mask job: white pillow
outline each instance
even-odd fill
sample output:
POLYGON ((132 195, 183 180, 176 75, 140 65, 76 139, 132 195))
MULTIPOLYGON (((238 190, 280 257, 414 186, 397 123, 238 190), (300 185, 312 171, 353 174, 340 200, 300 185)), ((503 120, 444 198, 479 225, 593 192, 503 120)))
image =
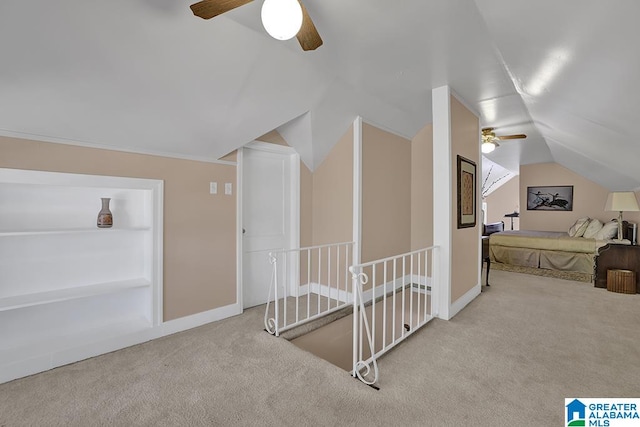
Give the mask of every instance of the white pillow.
POLYGON ((578 219, 573 225, 572 225, 568 231, 569 236, 572 237, 581 237, 584 233, 586 229, 588 226, 590 218, 586 217, 578 219))
POLYGON ((603 225, 598 219, 592 219, 589 223, 589 224, 583 235, 584 238, 594 238, 598 232, 602 229, 603 225))
POLYGON ((610 221, 604 225, 600 231, 598 231, 594 237, 598 240, 608 240, 612 239, 617 238, 618 226, 617 221, 610 221))

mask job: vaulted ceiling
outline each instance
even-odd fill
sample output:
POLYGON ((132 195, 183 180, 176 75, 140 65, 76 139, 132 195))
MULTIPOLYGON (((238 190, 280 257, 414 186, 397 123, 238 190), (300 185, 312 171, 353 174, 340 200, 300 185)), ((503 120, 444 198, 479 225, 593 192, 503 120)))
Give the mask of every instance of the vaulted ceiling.
POLYGON ((312 170, 319 164, 358 114, 368 122, 410 138, 431 120, 431 89, 448 84, 464 102, 481 115, 481 125, 497 127, 496 134, 527 133, 528 139, 505 142, 487 158, 516 173, 520 164, 555 161, 610 189, 634 189, 640 187, 640 130, 635 123, 640 117, 639 84, 640 52, 635 43, 640 39, 640 2, 633 0, 507 0, 405 0, 398 2, 375 0, 304 0, 325 44, 315 51, 303 52, 295 39, 280 42, 267 35, 260 22, 261 1, 255 1, 208 21, 194 17, 186 0, 95 1, 3 0, 0 4, 0 134, 59 142, 68 142, 201 159, 216 159, 276 128, 312 170))

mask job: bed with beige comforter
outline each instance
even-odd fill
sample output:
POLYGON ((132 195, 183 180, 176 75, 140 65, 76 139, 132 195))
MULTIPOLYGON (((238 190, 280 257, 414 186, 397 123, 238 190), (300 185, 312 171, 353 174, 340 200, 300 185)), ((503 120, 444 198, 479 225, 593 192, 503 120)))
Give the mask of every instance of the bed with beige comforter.
POLYGON ((525 267, 577 272, 589 274, 593 274, 597 249, 607 243, 593 238, 571 237, 564 232, 518 230, 495 233, 490 236, 490 258, 493 262, 525 267))

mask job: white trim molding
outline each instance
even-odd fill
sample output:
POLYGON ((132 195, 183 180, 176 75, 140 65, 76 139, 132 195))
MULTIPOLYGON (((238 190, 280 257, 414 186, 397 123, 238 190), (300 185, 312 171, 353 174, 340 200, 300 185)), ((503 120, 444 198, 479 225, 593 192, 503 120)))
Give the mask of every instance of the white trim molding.
POLYGON ((442 86, 432 91, 433 128, 433 181, 440 184, 433 187, 433 200, 439 203, 433 203, 433 223, 439 225, 434 230, 434 246, 440 247, 438 273, 438 282, 436 286, 438 299, 438 317, 448 320, 450 318, 452 257, 453 200, 452 193, 453 183, 451 141, 451 130, 450 91, 448 86, 442 86))
POLYGON ((156 338, 184 331, 210 323, 214 322, 237 315, 242 314, 242 306, 238 303, 214 309, 165 322, 161 325, 156 338))
POLYGON ((325 285, 312 282, 312 283, 299 286, 299 296, 303 296, 309 294, 314 294, 318 295, 342 302, 352 302, 352 292, 342 289, 338 289, 325 285))
POLYGON ((243 148, 248 148, 267 152, 283 154, 290 154, 288 155, 298 154, 296 150, 292 147, 255 140, 251 142, 246 144, 243 148))
POLYGON ((237 152, 236 183, 236 301, 240 307, 243 307, 243 257, 244 250, 243 245, 243 236, 244 232, 243 221, 243 208, 242 204, 243 190, 243 150, 241 147, 237 152))
MULTIPOLYGON (((411 291, 422 293, 431 293, 432 278, 427 276, 420 276, 413 274, 409 274, 386 283, 376 286, 374 290, 369 289, 363 292, 362 298, 364 303, 368 303, 373 299, 374 291, 377 298, 382 297, 385 293, 389 294, 408 285, 412 285, 411 291), (414 284, 419 285, 417 289, 414 284)), ((338 289, 313 282, 310 284, 301 285, 299 289, 299 296, 307 295, 309 293, 319 295, 340 301, 349 303, 353 302, 353 292, 342 289, 338 289)))
POLYGON ((354 243, 353 254, 353 264, 361 264, 361 248, 362 226, 362 117, 358 116, 353 123, 353 231, 352 239, 354 243))
POLYGON ((461 297, 451 304, 451 307, 449 311, 449 317, 444 320, 449 320, 455 316, 481 293, 481 287, 479 283, 478 285, 474 286, 461 297))

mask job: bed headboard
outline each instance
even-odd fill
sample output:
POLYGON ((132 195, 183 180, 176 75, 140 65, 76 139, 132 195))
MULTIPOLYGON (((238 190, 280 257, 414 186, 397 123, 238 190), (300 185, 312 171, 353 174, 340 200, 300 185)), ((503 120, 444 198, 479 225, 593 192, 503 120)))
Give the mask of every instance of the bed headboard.
POLYGON ((486 224, 483 224, 483 231, 482 235, 487 236, 492 234, 498 232, 504 231, 504 223, 505 222, 502 221, 498 222, 486 224))

